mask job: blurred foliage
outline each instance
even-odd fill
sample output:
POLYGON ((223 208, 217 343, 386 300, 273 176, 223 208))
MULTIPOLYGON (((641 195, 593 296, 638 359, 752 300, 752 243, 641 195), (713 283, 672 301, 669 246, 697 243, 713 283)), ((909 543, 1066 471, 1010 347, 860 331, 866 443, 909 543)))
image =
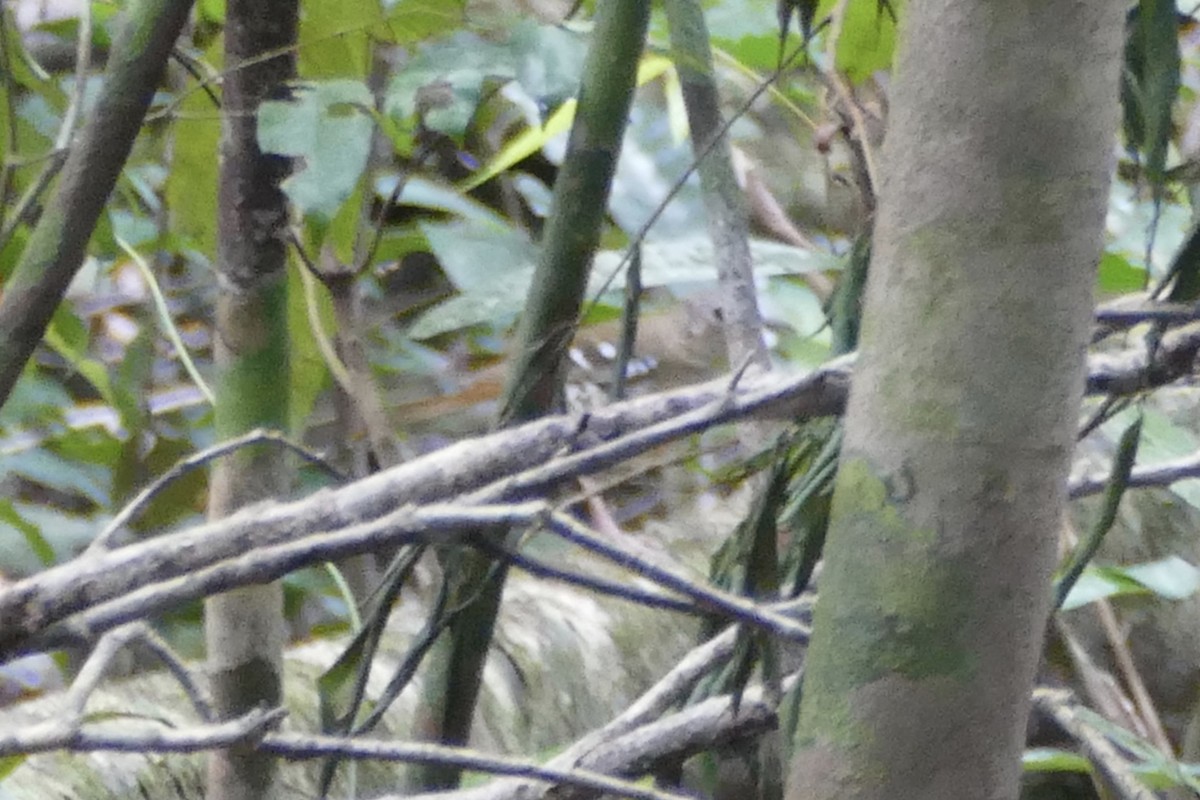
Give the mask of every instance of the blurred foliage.
MULTIPOLYGON (((307 2, 298 56, 303 80, 262 110, 259 146, 295 159, 296 171, 287 183, 299 246, 320 266, 323 256, 352 267, 364 307, 367 355, 390 400, 400 404, 462 389, 478 365, 494 361, 524 300, 572 114, 593 3, 564 23, 530 14, 524 3, 451 0, 307 2)), ((72 556, 137 492, 184 456, 212 443, 212 416, 165 331, 170 327, 203 374, 211 371, 213 276, 223 1, 201 0, 195 27, 159 90, 151 118, 92 241, 90 257, 0 419, 0 573, 15 578, 72 556), (147 279, 117 243, 128 242, 148 263, 172 325, 162 325, 147 279)), ((751 97, 779 64, 780 24, 776 0, 708 0, 721 89, 735 147, 813 248, 781 243, 759 229, 750 245, 761 274, 760 296, 778 361, 809 368, 829 358, 832 338, 821 303, 799 277, 805 272, 839 273, 864 222, 851 171, 849 137, 830 90, 831 65, 857 100, 886 110, 886 87, 903 3, 851 0, 836 25, 821 25, 841 4, 817 2, 809 58, 790 61, 768 92, 751 97)), ((1188 181, 1197 155, 1185 149, 1199 77, 1195 43, 1176 5, 1143 0, 1130 11, 1124 82, 1124 146, 1129 158, 1111 192, 1107 248, 1098 268, 1097 290, 1105 298, 1167 284, 1192 297, 1200 259, 1179 257, 1193 230, 1188 181)), ((643 283, 682 296, 712 279, 713 268, 676 77, 666 53, 666 21, 656 16, 614 188, 593 291, 612 318, 625 277, 616 268, 644 227, 643 283)), ((5 148, 0 193, 0 280, 10 272, 40 211, 40 187, 72 97, 86 103, 97 74, 77 94, 71 70, 43 71, 22 55, 27 43, 9 19, 4 31, 6 62, 0 66, 0 140, 5 148)), ((305 287, 298 258, 290 278, 295 361, 291 386, 297 437, 328 448, 332 379, 313 327, 333 335, 329 296, 322 287, 305 287)), ((1194 597, 1199 555, 1194 549, 1119 565, 1102 560, 1085 570, 1066 601, 1071 608, 1101 597, 1194 597)), ((198 520, 204 512, 207 475, 195 470, 170 485, 133 519, 128 534, 144 537, 198 520)), ((345 628, 345 603, 323 572, 311 571, 289 578, 288 605, 300 631, 345 628)), ((772 481, 781 490, 749 525, 764 550, 782 508, 796 529, 816 526, 822 509, 786 507, 811 462, 827 466, 815 447, 792 452, 801 475, 772 481)), ((1146 405, 1138 463, 1149 464, 1196 451, 1195 425, 1146 405)), ((730 566, 742 590, 804 582, 811 568, 802 553, 781 559, 781 573, 754 582, 730 566)), ((102 54, 109 41, 114 4, 94 3, 93 49, 102 54)), ((1085 448, 1111 458, 1111 443, 1130 420, 1118 415, 1085 448)), ((70 18, 40 25, 37 35, 70 44, 80 27, 70 18)), ((182 612, 164 623, 179 641, 196 641, 196 614, 182 612)), ((412 453, 437 444, 459 430, 447 417, 440 428, 407 442, 412 453)), ((1172 500, 1200 511, 1200 491, 1193 480, 1172 487, 1172 500)), ((793 26, 785 53, 802 46, 793 26)))

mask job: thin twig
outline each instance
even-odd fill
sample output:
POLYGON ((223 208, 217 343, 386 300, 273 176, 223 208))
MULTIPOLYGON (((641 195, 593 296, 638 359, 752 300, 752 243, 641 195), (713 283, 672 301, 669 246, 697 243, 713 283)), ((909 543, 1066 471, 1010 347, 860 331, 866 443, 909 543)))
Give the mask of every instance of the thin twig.
POLYGON ((548 516, 548 528, 563 538, 665 587, 690 597, 706 609, 720 611, 735 619, 764 629, 789 640, 806 642, 810 631, 807 626, 771 610, 766 606, 700 583, 666 570, 594 536, 587 527, 569 515, 555 511, 548 516))
POLYGON ((1078 742, 1092 764, 1103 777, 1106 785, 1119 792, 1122 800, 1154 800, 1155 795, 1136 778, 1129 763, 1103 734, 1088 724, 1081 715, 1081 710, 1075 702, 1069 692, 1038 687, 1033 694, 1034 706, 1056 721, 1058 725, 1078 742))
POLYGON ((338 482, 344 481, 345 477, 322 457, 279 432, 262 429, 255 429, 232 439, 216 444, 183 458, 149 484, 115 516, 95 538, 86 550, 85 556, 111 548, 118 533, 132 519, 173 482, 181 478, 188 473, 236 450, 257 444, 269 443, 279 445, 294 452, 309 463, 319 468, 338 482))

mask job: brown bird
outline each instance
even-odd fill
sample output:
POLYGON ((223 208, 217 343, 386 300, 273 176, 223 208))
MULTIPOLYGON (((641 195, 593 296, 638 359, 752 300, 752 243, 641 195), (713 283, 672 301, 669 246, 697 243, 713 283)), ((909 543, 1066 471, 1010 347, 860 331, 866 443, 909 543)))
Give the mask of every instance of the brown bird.
MULTIPOLYGON (((702 381, 713 377, 727 367, 718 299, 715 294, 702 293, 684 300, 661 304, 645 311, 639 320, 634 353, 627 366, 626 379, 630 395, 638 395, 702 381)), ((581 326, 567 355, 569 366, 567 394, 568 405, 575 408, 593 406, 603 402, 613 378, 620 330, 618 321, 581 326)), ((490 406, 498 401, 504 388, 509 365, 506 359, 473 372, 459 391, 403 402, 394 408, 394 419, 401 426, 424 423, 475 410, 486 414, 490 406)))

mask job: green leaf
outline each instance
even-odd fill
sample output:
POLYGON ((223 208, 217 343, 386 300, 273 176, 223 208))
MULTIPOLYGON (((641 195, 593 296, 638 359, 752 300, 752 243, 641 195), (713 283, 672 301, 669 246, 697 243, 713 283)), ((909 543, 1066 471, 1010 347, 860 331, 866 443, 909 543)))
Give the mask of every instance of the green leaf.
POLYGON ((309 79, 349 78, 364 80, 369 76, 371 47, 368 33, 374 25, 383 20, 379 0, 340 0, 336 3, 324 2, 305 4, 300 31, 299 61, 300 73, 309 79))
MULTIPOLYGON (((20 518, 21 526, 30 525, 36 528, 40 536, 52 549, 54 563, 58 563, 85 547, 94 537, 97 525, 97 517, 66 513, 58 509, 47 506, 12 501, 13 510, 20 518)), ((45 555, 39 542, 36 553, 30 546, 30 542, 21 528, 4 518, 0 518, 0 570, 11 576, 21 576, 31 574, 46 567, 42 560, 45 555)), ((7 472, 9 459, 5 459, 2 472, 7 472)))
POLYGON ((1055 748, 1030 748, 1025 751, 1022 757, 1022 765, 1025 772, 1068 772, 1091 773, 1091 766, 1086 758, 1075 753, 1055 748))
POLYGON ((1144 596, 1153 594, 1168 600, 1180 600, 1191 596, 1200 590, 1200 569, 1176 555, 1161 560, 1123 567, 1088 567, 1067 596, 1062 608, 1068 610, 1081 607, 1102 598, 1125 596, 1144 596))
POLYGON ((385 0, 382 4, 387 11, 385 23, 372 28, 372 35, 394 44, 411 44, 459 29, 467 15, 467 0, 385 0))
MULTIPOLYGON (((206 469, 191 469, 171 481, 144 506, 129 527, 138 533, 149 533, 166 529, 189 519, 196 518, 202 513, 208 484, 206 469)), ((114 492, 124 500, 130 498, 146 484, 146 476, 161 476, 195 451, 189 440, 157 436, 150 451, 145 453, 130 448, 127 470, 114 477, 114 492), (123 480, 117 489, 118 476, 123 480)))
POLYGON ((506 324, 523 308, 536 257, 535 246, 522 231, 504 225, 496 226, 463 220, 451 223, 421 222, 420 228, 447 275, 462 294, 436 306, 418 319, 409 333, 415 340, 489 321, 506 324))
MULTIPOLYGON (((704 234, 647 242, 642 247, 643 281, 647 286, 666 286, 691 283, 708 284, 715 280, 717 269, 710 240, 704 234)), ((841 261, 836 257, 767 240, 751 239, 750 248, 756 276, 765 277, 800 274, 813 271, 841 270, 841 261)), ((593 292, 613 274, 624 257, 624 251, 603 251, 597 254, 593 270, 593 284, 589 289, 593 292)), ((618 275, 611 283, 611 289, 624 288, 623 276, 618 275)))
POLYGON ((1097 288, 1100 292, 1108 294, 1119 294, 1141 290, 1145 285, 1147 278, 1146 272, 1143 268, 1133 265, 1126 257, 1110 251, 1103 254, 1100 261, 1097 277, 1097 288))
MULTIPOLYGON (((433 253, 462 294, 436 306, 418 318, 410 334, 419 340, 484 322, 507 324, 522 310, 533 273, 537 250, 522 232, 511 228, 498 228, 459 221, 454 223, 421 223, 433 253)), ((642 282, 647 287, 711 283, 717 274, 711 243, 705 236, 648 242, 642 246, 642 282)), ((751 240, 750 247, 758 276, 770 276, 839 268, 833 257, 765 240, 751 240)), ((605 251, 596 255, 589 292, 594 297, 600 290, 615 291, 624 288, 624 275, 615 269, 624 258, 624 251, 605 251)))
POLYGON ((1139 154, 1143 162, 1145 173, 1157 197, 1161 197, 1172 133, 1172 113, 1180 85, 1179 21, 1175 3, 1167 0, 1141 0, 1128 14, 1125 60, 1121 89, 1126 145, 1139 154))
POLYGON ((93 465, 73 460, 61 458, 47 450, 39 448, 29 450, 4 458, 4 473, 18 475, 56 491, 85 498, 98 506, 106 507, 111 499, 108 484, 109 472, 105 465, 93 465))
POLYGON ((47 376, 37 367, 35 359, 31 359, 26 365, 8 400, 0 409, 0 427, 35 425, 41 426, 60 418, 62 409, 69 407, 73 401, 59 382, 47 376))
POLYGON ((200 0, 197 3, 197 9, 201 18, 205 21, 220 24, 224 24, 226 7, 225 0, 200 0))
MULTIPOLYGON (((872 77, 875 72, 891 69, 896 43, 896 21, 889 12, 889 7, 898 16, 902 11, 903 3, 898 0, 882 6, 878 0, 849 0, 837 45, 836 65, 838 70, 846 74, 854 84, 858 84, 872 77)), ((818 20, 830 13, 839 0, 822 0, 817 15, 818 20)))
POLYGON ((28 757, 28 755, 18 755, 14 756, 8 756, 0 757, 0 780, 2 780, 18 768, 28 757))
POLYGON ((1161 560, 1125 567, 1125 574, 1159 596, 1171 600, 1180 600, 1190 596, 1200 589, 1200 569, 1176 555, 1161 560))
MULTIPOLYGON (((91 47, 96 48, 107 48, 111 46, 112 40, 110 29, 115 23, 119 7, 111 3, 103 2, 90 2, 90 11, 92 15, 91 47)), ((79 31, 79 19, 76 15, 37 24, 36 29, 55 35, 66 41, 76 42, 79 31)))
MULTIPOLYGON (((406 180, 397 204, 451 214, 460 217, 469 222, 489 226, 501 230, 508 227, 508 222, 493 210, 466 194, 465 190, 419 176, 414 176, 406 180)), ((377 181, 376 192, 383 197, 390 197, 398 179, 394 176, 387 176, 377 181)))
POLYGON ((298 158, 303 166, 284 181, 283 188, 292 204, 305 216, 314 215, 329 222, 354 190, 366 166, 373 127, 372 115, 373 101, 369 90, 362 82, 350 80, 334 80, 294 86, 292 100, 265 102, 259 109, 258 143, 264 151, 298 158))
MULTIPOLYGON (((468 191, 503 173, 531 155, 540 151, 553 138, 568 131, 573 123, 576 106, 575 98, 568 98, 545 120, 536 120, 537 125, 532 123, 506 143, 497 154, 462 186, 463 191, 468 191)), ((639 67, 636 85, 641 86, 654 80, 672 68, 672 61, 664 56, 651 55, 644 57, 639 67)))
POLYGON ((118 456, 123 443, 102 426, 76 428, 68 429, 48 440, 44 444, 45 449, 68 461, 76 461, 106 467, 110 466, 118 456))
POLYGON ((422 222, 419 226, 447 275, 459 290, 465 293, 500 292, 505 283, 519 282, 523 285, 515 292, 522 305, 536 256, 535 245, 522 230, 506 225, 483 225, 465 220, 459 222, 444 224, 422 222))
POLYGON ((42 535, 38 527, 24 518, 9 500, 0 500, 0 522, 6 523, 18 531, 24 536, 26 544, 41 563, 43 567, 49 567, 55 563, 56 557, 53 547, 42 535))
MULTIPOLYGON (((172 230, 178 236, 190 241, 197 252, 211 255, 216 251, 218 160, 215 156, 219 149, 220 129, 219 110, 209 96, 200 90, 183 94, 180 102, 179 113, 172 123, 172 145, 169 150, 171 161, 166 180, 166 206, 170 209, 172 230)), ((222 49, 219 39, 201 54, 204 61, 218 70, 222 64, 222 49)))
POLYGON ((430 129, 458 138, 466 132, 488 86, 515 81, 531 101, 526 113, 528 124, 540 124, 546 110, 556 108, 574 95, 578 85, 585 49, 581 36, 564 28, 525 21, 514 26, 505 41, 490 41, 467 32, 425 48, 394 76, 386 92, 385 113, 394 119, 410 120, 416 117, 420 92, 432 86, 439 87, 442 100, 425 115, 424 122, 430 129))
POLYGON ((1085 569, 1066 596, 1061 605, 1062 610, 1074 610, 1100 599, 1123 596, 1142 596, 1150 594, 1149 590, 1139 582, 1127 575, 1123 569, 1112 567, 1096 567, 1092 566, 1085 569))
POLYGON ((89 341, 89 336, 87 327, 80 317, 64 306, 60 306, 52 321, 50 330, 54 339, 52 347, 69 362, 73 363, 86 358, 89 341))
MULTIPOLYGON (((328 368, 316 340, 313 321, 310 315, 308 294, 309 288, 300 272, 304 267, 293 266, 288 269, 287 313, 289 337, 289 424, 291 430, 303 430, 321 392, 327 388, 331 379, 328 368)), ((333 314, 329 292, 313 288, 312 294, 319 323, 325 331, 333 331, 333 314)))

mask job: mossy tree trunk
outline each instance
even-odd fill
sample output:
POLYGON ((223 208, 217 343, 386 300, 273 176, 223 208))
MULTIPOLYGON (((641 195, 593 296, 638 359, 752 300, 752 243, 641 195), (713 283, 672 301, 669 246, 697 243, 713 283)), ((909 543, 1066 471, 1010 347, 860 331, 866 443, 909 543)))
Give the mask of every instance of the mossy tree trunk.
POLYGON ((920 798, 924 800, 1015 797, 1029 700, 1050 600, 1050 580, 1081 393, 1095 263, 1100 253, 1117 118, 1117 89, 1124 5, 1118 2, 915 0, 908 6, 894 82, 858 366, 852 391, 787 798, 920 798))
MULTIPOLYGON (((285 233, 289 215, 280 185, 290 169, 286 159, 260 152, 257 142, 257 107, 295 76, 295 48, 299 0, 230 0, 227 6, 219 200, 218 294, 215 355, 218 373, 216 430, 223 439, 260 427, 283 429, 287 423, 288 354, 286 316, 286 260, 285 233)), ((236 716, 259 705, 278 706, 282 693, 282 653, 285 637, 281 585, 247 587, 208 599, 206 606, 206 638, 213 695, 222 717, 236 716)), ((219 518, 249 503, 281 495, 287 487, 287 472, 277 449, 259 447, 241 450, 214 466, 208 515, 219 518)), ((209 759, 209 800, 248 800, 272 796, 274 770, 269 758, 248 752, 218 751, 209 759)))

